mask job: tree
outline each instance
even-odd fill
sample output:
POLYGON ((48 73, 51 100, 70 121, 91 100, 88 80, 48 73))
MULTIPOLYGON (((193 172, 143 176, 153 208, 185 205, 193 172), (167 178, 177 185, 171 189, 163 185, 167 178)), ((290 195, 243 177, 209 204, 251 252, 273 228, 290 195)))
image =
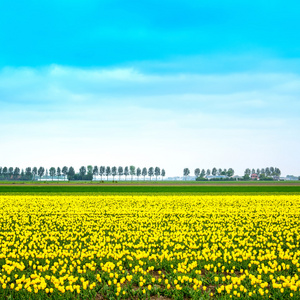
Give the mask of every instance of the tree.
POLYGON ((25 175, 27 180, 31 180, 32 178, 32 172, 31 167, 27 167, 25 170, 25 175))
POLYGON ((194 171, 195 176, 198 177, 199 177, 200 173, 200 169, 198 168, 197 167, 194 171))
POLYGON ((250 176, 251 172, 252 171, 248 168, 247 167, 244 173, 244 175, 246 175, 250 176))
POLYGON ((41 166, 38 170, 38 175, 40 178, 41 181, 41 178, 44 174, 45 169, 42 167, 41 166))
POLYGON ((266 169, 262 168, 260 173, 261 175, 265 175, 265 170, 266 169))
POLYGON ((248 168, 246 168, 246 170, 244 172, 244 178, 245 180, 249 180, 251 172, 252 171, 248 168))
POLYGON ((253 168, 251 172, 251 174, 255 174, 255 169, 253 168))
POLYGON ((185 181, 187 177, 190 173, 190 170, 188 168, 184 168, 183 173, 184 177, 185 175, 185 181))
POLYGON ((274 170, 275 172, 274 167, 270 167, 270 175, 272 176, 276 175, 274 173, 274 170))
POLYGON ((0 179, 2 176, 2 167, 0 167, 0 179))
POLYGON ((150 178, 150 182, 151 180, 151 179, 154 174, 154 168, 152 167, 151 166, 148 170, 148 175, 150 178))
POLYGON ((141 169, 138 167, 136 171, 136 174, 139 181, 139 177, 141 174, 141 169))
POLYGON ((52 182, 53 180, 53 179, 56 173, 56 169, 53 167, 52 166, 49 170, 50 175, 52 178, 52 182))
POLYGON ((8 170, 7 167, 4 167, 2 171, 2 172, 4 179, 7 179, 8 174, 8 170))
POLYGON ((68 167, 66 166, 65 165, 62 169, 62 173, 64 177, 64 181, 65 179, 65 178, 68 173, 68 167))
POLYGON ((211 173, 210 169, 207 169, 206 174, 208 177, 211 173))
POLYGON ((261 172, 259 168, 257 168, 256 173, 258 176, 259 176, 261 172))
POLYGON ((129 169, 127 165, 124 169, 125 180, 127 180, 127 176, 129 175, 129 169))
POLYGON ((155 167, 154 173, 156 177, 156 181, 157 181, 157 177, 160 176, 160 168, 159 167, 155 167))
POLYGON ((217 169, 214 167, 212 170, 212 175, 215 176, 216 176, 217 172, 217 169))
POLYGON ((204 177, 206 173, 204 169, 202 169, 200 174, 200 178, 204 178, 204 177))
POLYGON ((61 168, 59 167, 57 167, 56 174, 58 178, 59 180, 61 176, 61 168))
POLYGON ((217 172, 218 175, 222 175, 222 169, 220 167, 217 172))
POLYGON ((142 170, 142 176, 144 176, 144 180, 145 182, 145 177, 147 174, 147 169, 145 166, 142 170))
POLYGON ((161 173, 162 179, 163 181, 163 178, 165 175, 166 174, 164 169, 162 169, 161 173))
POLYGON ((81 180, 83 180, 86 173, 86 169, 83 165, 79 170, 80 176, 81 176, 81 180))
POLYGON ((33 179, 34 181, 37 174, 37 167, 33 167, 32 171, 33 177, 33 179))
POLYGON ((221 173, 221 175, 227 175, 227 169, 225 167, 221 173))
POLYGON ((107 182, 108 180, 108 176, 111 175, 111 168, 108 166, 107 165, 105 172, 105 173, 107 177, 107 182))
POLYGON ((93 176, 97 176, 99 174, 98 167, 99 166, 94 166, 93 171, 93 176))
POLYGON ((13 174, 15 179, 17 179, 20 173, 20 170, 17 166, 14 170, 14 174, 13 174))
POLYGON ((75 172, 74 168, 71 166, 68 171, 68 172, 67 176, 68 174, 68 179, 71 180, 74 178, 75 172))
POLYGON ((229 168, 227 172, 227 176, 230 177, 232 177, 234 174, 234 170, 231 168, 229 168))
POLYGON ((135 166, 130 166, 130 169, 131 181, 133 180, 133 177, 136 173, 135 166))
POLYGON ((91 176, 92 174, 93 176, 93 169, 92 165, 88 165, 87 168, 87 174, 91 176))
POLYGON ((101 182, 102 180, 102 176, 104 175, 105 171, 105 166, 100 166, 99 170, 99 174, 101 177, 101 182))
POLYGON ((114 182, 114 178, 117 174, 117 168, 115 165, 113 168, 112 166, 112 172, 113 180, 114 182))
POLYGON ((13 169, 13 167, 9 167, 8 172, 10 180, 13 176, 14 167, 13 169))
POLYGON ((119 166, 118 169, 119 181, 120 179, 120 177, 124 174, 123 171, 123 167, 121 166, 119 166))
POLYGON ((265 174, 268 178, 271 174, 270 169, 267 167, 265 170, 265 174))
POLYGON ((275 175, 278 176, 282 175, 281 174, 281 172, 279 168, 275 168, 274 172, 275 170, 275 175))

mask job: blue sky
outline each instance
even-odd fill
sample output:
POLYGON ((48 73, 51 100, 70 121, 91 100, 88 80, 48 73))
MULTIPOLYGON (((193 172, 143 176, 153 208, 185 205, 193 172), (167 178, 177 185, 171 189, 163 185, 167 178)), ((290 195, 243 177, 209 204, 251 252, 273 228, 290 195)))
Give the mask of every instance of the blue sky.
POLYGON ((33 165, 57 166, 67 164, 77 167, 88 164, 112 165, 160 166, 166 168, 167 175, 181 175, 183 167, 195 168, 232 167, 241 174, 246 167, 279 166, 285 174, 300 175, 299 144, 297 137, 300 133, 300 33, 299 17, 300 5, 298 1, 100 1, 0 1, 0 107, 2 118, 0 136, 4 144, 1 151, 0 165, 22 166, 33 165))

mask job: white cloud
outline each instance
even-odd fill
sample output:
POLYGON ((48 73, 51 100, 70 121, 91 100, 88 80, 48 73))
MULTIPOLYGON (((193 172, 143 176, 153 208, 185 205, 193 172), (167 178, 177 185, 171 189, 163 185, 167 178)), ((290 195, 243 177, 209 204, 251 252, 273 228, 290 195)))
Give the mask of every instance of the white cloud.
POLYGON ((180 175, 184 167, 194 168, 231 167, 241 174, 246 167, 264 167, 270 165, 278 166, 286 173, 300 174, 300 162, 296 151, 300 143, 295 137, 300 134, 299 118, 300 114, 299 97, 300 76, 292 73, 225 74, 221 75, 185 74, 164 75, 143 73, 133 68, 123 69, 83 69, 58 66, 52 66, 42 69, 23 68, 19 69, 8 68, 0 71, 0 105, 2 118, 0 136, 2 141, 0 165, 24 166, 29 165, 60 165, 65 164, 77 167, 88 164, 154 166, 158 165, 167 169, 167 175, 180 175))

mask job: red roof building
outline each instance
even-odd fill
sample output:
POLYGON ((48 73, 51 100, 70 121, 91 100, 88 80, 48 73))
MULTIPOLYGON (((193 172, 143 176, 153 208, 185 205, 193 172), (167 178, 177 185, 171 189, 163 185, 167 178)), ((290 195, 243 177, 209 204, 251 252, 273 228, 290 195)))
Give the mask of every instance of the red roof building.
POLYGON ((251 180, 259 180, 259 178, 257 174, 256 173, 252 173, 254 174, 251 174, 251 180))

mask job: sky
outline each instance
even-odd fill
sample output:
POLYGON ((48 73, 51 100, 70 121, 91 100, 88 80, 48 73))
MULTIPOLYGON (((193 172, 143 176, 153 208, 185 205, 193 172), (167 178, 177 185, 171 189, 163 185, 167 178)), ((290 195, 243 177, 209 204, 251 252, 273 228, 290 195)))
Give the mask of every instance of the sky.
POLYGON ((218 0, 214 1, 168 0, 161 1, 67 0, 0 1, 0 166, 26 167, 43 166, 47 168, 67 165, 79 169, 81 165, 155 167, 165 168, 167 176, 182 176, 183 168, 189 168, 192 176, 195 168, 233 168, 236 174, 243 175, 245 168, 279 167, 283 174, 300 175, 300 48, 299 1, 218 0))

